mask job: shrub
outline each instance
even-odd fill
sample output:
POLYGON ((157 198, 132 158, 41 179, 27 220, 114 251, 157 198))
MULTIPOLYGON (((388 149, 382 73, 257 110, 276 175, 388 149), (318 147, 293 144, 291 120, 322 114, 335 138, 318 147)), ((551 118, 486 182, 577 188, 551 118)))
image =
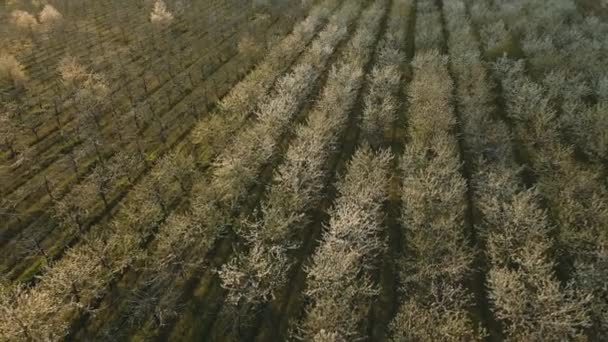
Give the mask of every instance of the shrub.
MULTIPOLYGON (((493 123, 489 119, 492 109, 487 92, 482 89, 489 82, 485 78, 485 71, 477 54, 468 54, 466 59, 458 57, 467 53, 463 46, 471 46, 475 36, 459 34, 462 30, 461 22, 450 12, 446 16, 450 22, 452 40, 462 42, 449 45, 452 52, 457 54, 452 60, 460 84, 458 89, 465 133, 465 144, 472 150, 482 151, 487 146, 499 145, 494 148, 502 153, 500 158, 485 158, 479 163, 473 165, 472 182, 477 210, 482 221, 475 227, 486 247, 489 264, 488 278, 489 296, 495 316, 501 323, 508 338, 519 341, 572 339, 583 338, 584 329, 589 326, 588 306, 591 298, 588 291, 574 291, 571 285, 562 286, 555 275, 553 256, 555 227, 551 226, 547 211, 542 209, 540 193, 545 193, 542 176, 538 188, 525 189, 521 181, 521 174, 515 162, 513 153, 507 145, 509 141, 504 124, 499 122, 493 123), (487 111, 475 109, 480 104, 484 105, 487 111), (496 124, 500 124, 500 130, 493 128, 496 124), (479 71, 471 74, 470 69, 479 71)), ((541 160, 546 151, 552 161, 534 163, 546 165, 538 171, 552 164, 556 158, 554 146, 550 140, 557 138, 551 116, 550 101, 543 89, 524 77, 523 64, 503 58, 494 63, 494 71, 502 76, 503 91, 507 101, 507 114, 513 118, 518 134, 526 135, 527 147, 551 146, 551 149, 533 154, 533 160, 541 160), (545 127, 548 133, 534 127, 545 127), (532 128, 533 134, 527 133, 526 128, 532 128)), ((560 93, 563 82, 558 76, 552 80, 556 94, 560 93)))
POLYGON ((364 99, 364 108, 362 118, 361 127, 363 138, 374 147, 379 147, 383 142, 385 136, 394 125, 397 118, 397 111, 402 103, 399 99, 401 83, 404 76, 405 53, 401 50, 404 46, 407 27, 407 23, 412 5, 410 0, 394 1, 388 20, 387 32, 378 45, 376 51, 376 64, 368 77, 369 90, 364 99))
POLYGON ((608 297, 608 288, 605 286, 607 281, 606 276, 608 273, 608 240, 605 236, 600 238, 595 249, 586 253, 587 260, 579 259, 574 266, 575 270, 573 278, 578 289, 583 293, 592 293, 595 299, 590 303, 590 307, 592 322, 595 329, 592 334, 600 339, 608 335, 608 310, 606 302, 602 298, 608 297))
POLYGON ((555 149, 560 140, 559 123, 556 119, 557 113, 551 105, 550 100, 545 94, 542 86, 531 81, 524 73, 524 65, 522 60, 515 61, 503 56, 492 65, 496 76, 500 77, 503 92, 506 98, 507 115, 516 122, 515 128, 522 141, 528 149, 528 153, 541 155, 548 150, 555 149))
MULTIPOLYGON (((326 174, 323 166, 337 138, 337 132, 346 122, 345 112, 351 105, 362 74, 360 70, 354 71, 346 65, 341 70, 333 69, 321 100, 316 106, 316 110, 311 114, 308 125, 297 127, 296 139, 287 152, 285 163, 281 165, 275 174, 271 191, 266 202, 262 204, 264 219, 240 232, 252 242, 252 251, 257 253, 260 258, 255 265, 246 266, 255 258, 237 257, 224 272, 226 284, 241 284, 240 289, 233 286, 228 296, 238 298, 244 293, 249 293, 247 304, 263 303, 282 284, 277 281, 286 279, 286 274, 289 269, 287 262, 279 262, 294 244, 289 240, 293 230, 304 225, 308 219, 304 213, 316 203, 323 187, 326 174), (345 114, 329 116, 327 112, 329 108, 345 114), (234 279, 258 279, 254 282, 248 281, 234 282, 234 279), (278 273, 265 272, 260 273, 259 270, 274 271, 278 273), (260 269, 259 265, 269 265, 260 269), (249 235, 254 231, 258 231, 253 235, 249 235)), ((239 302, 235 299, 233 303, 239 302)))
POLYGON ((579 107, 580 103, 584 102, 586 98, 592 94, 591 86, 587 82, 583 74, 577 72, 564 70, 560 70, 556 71, 550 71, 545 74, 541 82, 545 89, 546 95, 555 107, 561 106, 564 111, 567 108, 579 107))
POLYGON ((470 271, 473 258, 472 252, 468 246, 463 229, 464 223, 466 183, 460 172, 460 161, 458 157, 457 142, 443 133, 438 133, 428 147, 415 143, 407 147, 402 160, 403 184, 402 200, 403 204, 401 223, 405 229, 404 239, 413 258, 402 261, 402 281, 407 287, 423 288, 435 279, 443 278, 458 284, 470 271))
POLYGON ((236 205, 235 201, 245 194, 248 187, 255 181, 260 167, 271 158, 276 147, 276 142, 286 130, 288 125, 296 114, 299 107, 305 96, 312 89, 312 85, 319 73, 311 65, 305 64, 296 67, 293 72, 287 75, 278 81, 276 97, 272 97, 260 104, 257 114, 258 118, 257 124, 250 129, 243 132, 235 137, 234 144, 224 154, 220 156, 215 164, 214 177, 219 189, 224 193, 224 200, 231 202, 236 205), (256 145, 256 149, 249 148, 256 145))

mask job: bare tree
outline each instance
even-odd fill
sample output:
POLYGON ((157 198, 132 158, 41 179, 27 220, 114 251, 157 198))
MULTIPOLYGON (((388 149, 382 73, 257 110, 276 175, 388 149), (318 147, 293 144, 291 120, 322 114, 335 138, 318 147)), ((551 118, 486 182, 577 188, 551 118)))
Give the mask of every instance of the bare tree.
POLYGON ((17 121, 14 113, 8 108, 0 111, 0 145, 4 149, 10 151, 10 158, 14 159, 25 149, 27 149, 27 145, 24 145, 23 138, 21 135, 21 127, 17 121))
POLYGON ((34 232, 29 232, 26 234, 21 234, 18 238, 16 243, 21 255, 26 257, 35 255, 43 257, 46 263, 48 263, 52 260, 50 260, 47 248, 44 246, 43 242, 47 233, 36 231, 34 232))
POLYGON ((164 327, 171 319, 176 317, 180 308, 179 297, 179 292, 174 289, 168 281, 152 282, 144 280, 137 287, 130 291, 129 295, 125 302, 126 306, 124 317, 133 326, 141 327, 151 316, 156 327, 164 327))

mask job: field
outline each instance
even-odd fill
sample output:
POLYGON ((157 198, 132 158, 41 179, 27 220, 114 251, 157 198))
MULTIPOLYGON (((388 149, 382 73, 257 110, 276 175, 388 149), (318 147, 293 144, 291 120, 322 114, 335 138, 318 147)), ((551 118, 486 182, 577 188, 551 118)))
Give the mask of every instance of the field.
POLYGON ((607 341, 608 331, 608 1, 572 0, 65 0, 10 0, 0 3, 0 341, 607 341))

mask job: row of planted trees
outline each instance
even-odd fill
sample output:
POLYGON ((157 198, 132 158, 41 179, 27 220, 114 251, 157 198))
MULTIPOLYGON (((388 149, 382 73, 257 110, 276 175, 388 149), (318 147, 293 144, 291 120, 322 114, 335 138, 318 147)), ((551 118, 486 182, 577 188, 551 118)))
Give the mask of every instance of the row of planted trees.
MULTIPOLYGON (((601 339, 606 336, 606 288, 606 264, 608 193, 606 189, 603 145, 604 138, 602 112, 602 76, 597 72, 602 68, 595 64, 598 60, 581 61, 579 57, 587 54, 600 56, 603 48, 597 44, 597 33, 606 27, 593 18, 582 19, 576 12, 575 4, 570 1, 559 1, 551 11, 543 15, 537 23, 526 25, 512 16, 517 13, 497 3, 498 13, 506 19, 499 30, 488 30, 489 24, 483 17, 484 9, 472 11, 473 17, 480 27, 488 32, 483 40, 487 47, 491 41, 508 41, 521 45, 527 59, 500 58, 493 65, 493 74, 502 88, 502 97, 506 106, 505 114, 511 121, 516 142, 525 153, 525 162, 534 176, 539 196, 551 222, 550 231, 555 238, 550 246, 555 256, 550 268, 559 274, 563 289, 560 301, 556 291, 554 302, 545 302, 545 310, 560 312, 559 319, 554 319, 554 336, 584 336, 601 339), (556 59, 543 62, 538 51, 545 51, 556 59), (553 44, 564 48, 557 51, 553 44)), ((531 13, 540 13, 539 3, 532 1, 521 6, 531 13)))
MULTIPOLYGON (((382 165, 390 161, 389 153, 377 158, 368 150, 357 155, 351 165, 351 178, 347 178, 338 188, 340 198, 331 214, 330 222, 323 234, 320 245, 311 258, 311 264, 305 267, 306 277, 304 295, 307 305, 304 316, 296 325, 295 335, 306 340, 324 338, 325 333, 338 338, 349 338, 357 336, 359 320, 366 310, 365 295, 371 297, 375 291, 370 281, 364 284, 357 281, 358 271, 362 265, 371 263, 375 253, 382 252, 383 244, 374 236, 381 228, 381 206, 386 178, 382 171, 382 165), (358 192, 361 182, 368 182, 365 186, 378 186, 372 192, 358 192), (363 175, 377 170, 375 183, 363 175), (348 216, 359 210, 363 210, 358 217, 348 216), (362 201, 358 203, 351 202, 357 195, 362 201), (351 247, 354 252, 342 260, 351 247), (366 167, 376 167, 375 162, 381 163, 375 168, 367 171, 366 167)), ((318 102, 320 112, 313 112, 306 128, 302 128, 302 138, 297 140, 301 144, 294 146, 295 155, 288 155, 288 165, 292 171, 281 174, 281 186, 275 186, 271 191, 271 200, 280 198, 277 194, 288 194, 297 198, 310 198, 303 201, 304 206, 280 206, 278 201, 271 201, 267 209, 278 208, 280 213, 304 213, 312 208, 305 206, 321 202, 333 169, 327 166, 335 146, 345 146, 339 144, 349 121, 358 120, 353 114, 355 102, 365 81, 364 75, 373 56, 384 17, 389 9, 387 1, 375 1, 362 15, 360 25, 343 54, 344 61, 330 77, 324 93, 326 99, 338 98, 344 99, 341 104, 318 102), (299 174, 306 174, 303 185, 298 189, 286 184, 287 176, 295 177, 299 174), (313 161, 309 163, 294 163, 294 159, 313 161), (315 146, 306 151, 304 146, 315 146)), ((272 236, 287 248, 283 239, 295 244, 299 242, 294 237, 301 228, 314 229, 314 225, 296 219, 292 227, 286 227, 285 233, 272 236)), ((266 225, 267 229, 277 226, 282 216, 271 215, 266 225)), ((268 216, 274 211, 266 210, 268 216)), ((308 216, 310 222, 314 221, 312 217, 308 216)))
POLYGON ((403 301, 390 327, 393 340, 479 340, 484 333, 477 328, 473 313, 473 293, 468 285, 473 272, 474 251, 471 247, 467 230, 468 218, 467 183, 463 175, 459 141, 455 133, 458 128, 453 96, 454 86, 448 68, 448 57, 440 53, 444 43, 441 14, 434 1, 418 1, 416 9, 416 31, 415 36, 416 54, 412 63, 413 77, 408 89, 407 142, 401 161, 402 193, 401 198, 402 253, 397 265, 403 301))
POLYGON ((461 115, 466 155, 471 167, 471 181, 477 219, 476 231, 485 252, 488 292, 487 296, 494 316, 501 326, 504 334, 514 340, 577 338, 582 337, 583 329, 588 323, 586 308, 590 297, 561 284, 555 268, 556 260, 554 254, 555 242, 552 237, 553 225, 537 188, 529 186, 530 176, 523 172, 517 162, 522 157, 513 148, 514 144, 507 125, 497 117, 498 111, 491 91, 493 83, 484 64, 480 44, 476 39, 474 28, 468 18, 465 2, 457 2, 444 5, 444 14, 447 19, 452 70, 457 82, 458 107, 461 115))
POLYGON ((330 218, 320 243, 311 260, 311 265, 306 268, 307 275, 305 295, 308 303, 305 316, 299 323, 295 334, 305 340, 324 341, 347 341, 360 338, 367 335, 367 326, 364 322, 369 315, 372 303, 379 293, 379 288, 374 278, 374 273, 381 255, 386 251, 386 241, 382 238, 383 222, 383 203, 387 198, 390 166, 392 154, 386 151, 375 153, 367 146, 358 149, 349 164, 345 177, 338 185, 339 194, 330 213, 330 218))
POLYGON ((402 91, 401 85, 405 77, 406 61, 404 51, 409 20, 414 4, 408 0, 394 1, 386 24, 387 26, 385 34, 375 52, 375 63, 368 77, 368 89, 364 99, 364 107, 361 122, 362 139, 375 148, 383 146, 386 139, 397 123, 397 112, 401 107, 402 102, 400 98, 402 91))

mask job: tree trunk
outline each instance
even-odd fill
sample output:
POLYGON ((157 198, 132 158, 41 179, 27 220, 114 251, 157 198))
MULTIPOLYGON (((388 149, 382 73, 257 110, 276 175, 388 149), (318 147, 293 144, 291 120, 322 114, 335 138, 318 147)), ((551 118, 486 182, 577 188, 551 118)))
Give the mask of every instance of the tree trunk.
POLYGON ((106 196, 104 192, 100 190, 99 192, 100 198, 101 198, 104 205, 104 208, 106 213, 109 212, 109 204, 106 196))
POLYGON ((47 177, 45 174, 44 181, 45 189, 50 199, 53 200, 55 199, 52 193, 51 187, 47 177))
POLYGON ((49 263, 49 258, 46 252, 42 246, 41 245, 39 240, 37 239, 35 239, 35 243, 36 249, 37 249, 39 254, 41 254, 44 258, 47 264, 49 263))

